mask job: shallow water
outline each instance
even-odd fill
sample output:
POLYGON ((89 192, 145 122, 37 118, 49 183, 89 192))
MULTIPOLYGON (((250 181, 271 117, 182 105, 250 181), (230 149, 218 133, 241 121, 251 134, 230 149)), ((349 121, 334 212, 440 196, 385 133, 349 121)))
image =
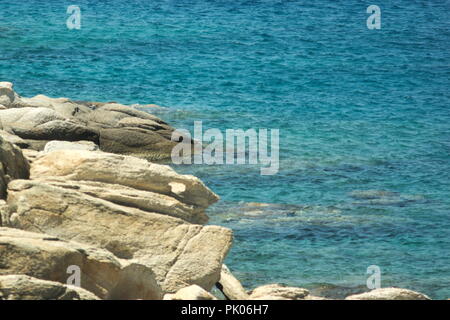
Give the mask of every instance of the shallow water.
POLYGON ((145 0, 75 1, 82 9, 82 30, 70 31, 65 26, 68 1, 22 1, 2 0, 0 4, 0 79, 15 82, 15 89, 25 97, 41 93, 82 100, 117 101, 124 103, 154 103, 171 108, 158 112, 177 128, 191 128, 193 120, 203 120, 204 128, 280 128, 280 172, 274 176, 260 176, 259 166, 180 166, 177 170, 198 175, 224 200, 210 210, 211 222, 233 228, 236 242, 226 262, 248 288, 271 281, 320 289, 335 286, 360 290, 367 280, 366 267, 374 264, 381 267, 383 286, 400 286, 418 290, 436 298, 450 298, 450 90, 450 44, 449 1, 378 1, 382 11, 382 30, 367 30, 366 6, 359 1, 205 1, 145 0), (255 209, 250 215, 244 202, 279 204, 266 210, 255 209), (385 190, 367 195, 368 190, 385 190))

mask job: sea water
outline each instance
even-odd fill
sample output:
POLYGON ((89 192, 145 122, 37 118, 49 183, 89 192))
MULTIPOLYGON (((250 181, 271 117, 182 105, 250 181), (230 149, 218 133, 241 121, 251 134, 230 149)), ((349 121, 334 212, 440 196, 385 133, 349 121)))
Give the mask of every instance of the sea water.
POLYGON ((73 99, 130 103, 153 103, 168 107, 157 114, 178 128, 191 128, 194 120, 202 120, 205 128, 280 129, 280 169, 276 175, 262 176, 258 166, 176 166, 176 170, 198 176, 223 199, 209 210, 211 223, 233 228, 235 236, 234 246, 225 262, 248 289, 263 284, 275 282, 304 287, 332 296, 341 297, 348 293, 366 290, 367 269, 371 264, 381 267, 381 287, 396 286, 418 290, 435 298, 450 299, 450 4, 448 0, 349 1, 215 0, 116 0, 26 1, 0 0, 0 80, 14 82, 16 91, 27 97, 42 93, 54 97, 65 96, 73 99), (373 4, 379 6, 381 13, 381 29, 368 29, 366 8, 373 4), (81 29, 67 29, 68 5, 78 5, 81 13, 81 29))

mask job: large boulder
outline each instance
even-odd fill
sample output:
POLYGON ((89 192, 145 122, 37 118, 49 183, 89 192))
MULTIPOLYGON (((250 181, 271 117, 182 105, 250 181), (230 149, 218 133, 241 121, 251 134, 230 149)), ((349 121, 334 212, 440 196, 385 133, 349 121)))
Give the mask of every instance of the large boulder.
POLYGON ((227 299, 232 300, 248 300, 249 296, 238 279, 237 280, 225 264, 223 265, 219 282, 216 285, 218 288, 224 295, 227 299))
POLYGON ((379 288, 365 293, 353 295, 346 297, 346 300, 430 300, 429 297, 421 293, 406 289, 396 288, 379 288))
POLYGON ((186 204, 195 206, 199 208, 206 208, 220 198, 210 190, 196 177, 189 175, 180 175, 168 166, 151 163, 143 159, 101 152, 94 152, 78 150, 60 150, 48 154, 36 160, 33 164, 31 174, 33 178, 61 177, 68 180, 81 181, 93 181, 114 184, 118 184, 140 190, 160 193, 178 199, 186 204))
POLYGON ((22 106, 38 108, 45 108, 53 110, 60 115, 66 119, 74 119, 76 116, 91 112, 93 108, 74 102, 67 98, 52 98, 41 94, 34 97, 30 98, 21 97, 21 104, 22 106))
POLYGON ((0 199, 4 199, 6 196, 6 190, 7 184, 11 181, 15 179, 29 179, 29 164, 18 147, 12 143, 8 141, 0 134, 0 199))
POLYGON ((191 286, 183 288, 179 290, 174 294, 164 296, 164 300, 217 300, 217 298, 212 295, 212 294, 200 287, 196 285, 191 285, 191 286))
POLYGON ((2 120, 4 129, 21 137, 27 139, 32 148, 41 151, 49 140, 64 140, 71 141, 88 140, 97 143, 103 151, 138 156, 153 160, 170 158, 172 149, 177 144, 170 139, 174 129, 162 120, 151 114, 132 107, 116 103, 106 103, 75 101, 65 98, 51 98, 41 94, 31 98, 21 97, 14 92, 11 84, 2 88, 0 85, 0 104, 6 106, 0 109, 0 130, 2 120))
POLYGON ((196 177, 178 174, 168 166, 153 164, 142 159, 105 153, 79 150, 60 150, 39 156, 32 164, 32 181, 18 180, 9 184, 8 197, 8 217, 6 223, 11 226, 27 230, 43 232, 66 239, 86 243, 109 250, 121 259, 134 259, 154 270, 157 280, 166 292, 175 292, 179 289, 195 283, 208 291, 219 280, 223 261, 231 245, 233 232, 225 228, 214 226, 201 226, 208 219, 203 210, 219 198, 196 177))
POLYGON ((179 218, 191 223, 204 224, 208 221, 208 216, 204 213, 203 209, 197 209, 195 206, 186 204, 173 197, 154 192, 144 191, 128 187, 118 184, 114 184, 91 181, 69 181, 59 178, 46 179, 46 182, 51 185, 64 188, 71 190, 75 189, 78 191, 91 196, 112 202, 117 204, 140 209, 144 211, 163 214, 179 218))
POLYGON ((127 155, 132 155, 141 157, 152 160, 156 160, 170 158, 171 152, 176 143, 171 140, 171 135, 174 129, 157 117, 146 112, 141 111, 131 107, 115 103, 109 103, 101 105, 97 105, 93 111, 89 113, 83 113, 77 114, 76 118, 88 126, 97 129, 100 135, 100 146, 103 151, 127 155))
POLYGON ((65 283, 69 277, 68 268, 72 266, 80 268, 81 287, 104 299, 162 299, 162 292, 155 279, 154 273, 149 268, 131 261, 124 261, 117 258, 110 252, 90 246, 63 240, 56 237, 44 234, 28 232, 21 230, 1 227, 0 235, 0 275, 10 275, 19 274, 26 275, 41 279, 65 283))
POLYGON ((48 108, 22 107, 24 108, 13 108, 4 110, 0 110, 0 120, 2 124, 4 130, 8 131, 12 131, 16 128, 20 128, 24 130, 28 128, 30 130, 38 126, 49 122, 58 120, 62 121, 66 119, 65 118, 53 110, 48 108))
POLYGON ((99 300, 98 297, 88 291, 76 286, 66 285, 56 282, 43 280, 24 275, 4 275, 0 277, 0 300, 99 300))
POLYGON ((62 140, 71 141, 88 140, 99 144, 99 135, 97 131, 74 121, 66 118, 57 112, 49 108, 41 107, 23 107, 21 108, 12 108, 4 110, 0 110, 0 121, 2 129, 23 139, 32 148, 38 150, 42 150, 47 142, 51 140, 62 140))
POLYGON ((250 300, 305 300, 309 295, 309 291, 305 289, 301 288, 293 287, 289 287, 278 284, 268 284, 270 285, 265 285, 257 288, 252 291, 250 295, 250 300))

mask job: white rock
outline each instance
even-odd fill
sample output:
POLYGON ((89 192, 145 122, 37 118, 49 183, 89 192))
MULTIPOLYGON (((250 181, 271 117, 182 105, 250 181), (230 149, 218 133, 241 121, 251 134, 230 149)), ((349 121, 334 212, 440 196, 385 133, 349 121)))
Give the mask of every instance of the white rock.
POLYGON ((309 291, 305 289, 301 288, 293 287, 289 287, 278 284, 270 284, 268 285, 260 286, 252 291, 250 295, 250 300, 303 300, 309 295, 309 291))
POLYGON ((379 288, 381 289, 376 289, 365 293, 353 295, 346 297, 346 300, 430 300, 429 297, 421 293, 406 289, 396 288, 379 288))
POLYGON ((57 120, 65 120, 65 118, 53 110, 48 108, 41 108, 26 107, 22 108, 15 108, 3 110, 0 110, 0 120, 3 125, 4 129, 10 129, 16 127, 23 127, 32 128, 50 121, 57 120))
POLYGON ((14 92, 12 83, 8 82, 0 82, 0 105, 2 105, 7 108, 8 107, 13 106, 17 99, 18 100, 19 100, 19 96, 14 92))
MULTIPOLYGON (((183 220, 165 215, 143 211, 136 208, 120 205, 79 192, 76 187, 72 189, 53 186, 49 182, 41 181, 15 180, 9 184, 8 194, 9 222, 10 226, 31 231, 44 232, 53 236, 88 244, 108 250, 120 258, 127 259, 134 259, 138 262, 149 267, 155 272, 157 280, 165 293, 171 293, 195 283, 208 290, 219 280, 222 264, 231 246, 232 238, 231 230, 221 227, 189 224, 183 220)), ((35 163, 43 159, 39 158, 35 163)))
POLYGON ((220 198, 208 188, 197 178, 191 175, 180 175, 167 165, 154 164, 138 158, 107 153, 92 152, 81 150, 59 150, 41 157, 33 163, 31 174, 33 178, 58 177, 63 177, 68 180, 85 181, 94 181, 115 184, 119 184, 141 190, 160 193, 174 197, 187 204, 194 205, 201 208, 206 208, 220 198), (178 187, 174 189, 174 183, 178 183, 178 187), (181 183, 186 188, 180 188, 181 183))
POLYGON ((217 298, 215 297, 207 291, 200 287, 196 285, 191 285, 191 286, 183 288, 177 291, 173 296, 167 297, 167 299, 176 300, 217 300, 217 298))
POLYGON ((2 81, 4 82, 0 82, 0 87, 6 88, 13 89, 13 83, 9 82, 8 82, 2 81))
POLYGON ((54 140, 49 142, 45 145, 44 152, 45 153, 47 153, 59 150, 80 150, 95 151, 99 150, 99 148, 94 142, 88 141, 76 141, 78 142, 61 141, 54 140))

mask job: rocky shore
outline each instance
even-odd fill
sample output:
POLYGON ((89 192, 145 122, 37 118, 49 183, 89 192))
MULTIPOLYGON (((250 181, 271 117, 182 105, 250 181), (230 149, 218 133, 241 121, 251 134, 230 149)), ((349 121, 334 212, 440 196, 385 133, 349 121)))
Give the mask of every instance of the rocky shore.
MULTIPOLYGON (((171 141, 172 127, 157 117, 133 107, 111 102, 107 103, 72 101, 66 98, 51 98, 41 95, 31 98, 23 98, 15 92, 11 83, 0 82, 0 300, 39 299, 73 300, 118 299, 213 300, 217 298, 210 293, 215 285, 226 299, 239 300, 281 299, 286 300, 316 300, 325 298, 312 296, 307 289, 271 284, 247 292, 223 263, 232 245, 233 232, 225 227, 209 225, 205 209, 219 200, 218 196, 194 176, 179 174, 168 166, 150 162, 170 157, 170 152, 176 142, 171 141), (81 271, 79 287, 68 283, 69 270, 74 266, 81 271)), ((384 288, 346 298, 349 299, 430 299, 425 295, 405 289, 384 288)))

